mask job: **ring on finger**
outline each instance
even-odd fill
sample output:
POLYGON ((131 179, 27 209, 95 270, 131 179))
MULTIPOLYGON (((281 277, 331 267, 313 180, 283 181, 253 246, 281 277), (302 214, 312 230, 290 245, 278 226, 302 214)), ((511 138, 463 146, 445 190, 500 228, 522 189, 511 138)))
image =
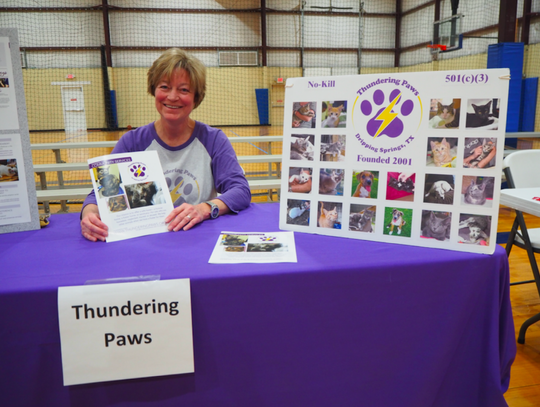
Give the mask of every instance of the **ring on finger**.
POLYGON ((191 221, 191 219, 192 219, 190 215, 187 215, 186 218, 191 221))

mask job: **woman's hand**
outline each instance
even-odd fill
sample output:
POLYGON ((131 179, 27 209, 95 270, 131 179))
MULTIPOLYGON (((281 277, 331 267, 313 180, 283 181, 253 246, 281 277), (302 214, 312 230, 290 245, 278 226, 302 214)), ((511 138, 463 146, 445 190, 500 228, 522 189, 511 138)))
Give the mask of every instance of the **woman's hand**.
POLYGON ((93 204, 89 204, 84 207, 82 214, 81 227, 81 232, 84 237, 89 240, 94 242, 98 240, 105 241, 108 234, 108 228, 106 224, 101 221, 97 205, 93 204))
POLYGON ((195 206, 190 204, 185 203, 174 209, 165 219, 165 223, 168 223, 168 231, 178 231, 182 228, 185 232, 197 224, 208 218, 210 206, 206 204, 200 204, 195 206), (209 209, 207 211, 203 210, 207 208, 209 209))

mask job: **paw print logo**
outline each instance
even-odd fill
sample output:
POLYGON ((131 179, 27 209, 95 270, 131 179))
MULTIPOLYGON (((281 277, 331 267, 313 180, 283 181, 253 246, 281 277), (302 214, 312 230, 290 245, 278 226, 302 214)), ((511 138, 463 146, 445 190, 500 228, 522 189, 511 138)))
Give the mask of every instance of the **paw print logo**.
POLYGON ((368 134, 374 138, 376 138, 381 135, 385 135, 391 138, 396 138, 402 134, 404 129, 404 124, 399 115, 403 117, 409 116, 414 108, 414 104, 412 100, 408 99, 403 101, 404 97, 399 89, 395 89, 388 94, 388 99, 383 90, 378 89, 373 93, 372 100, 365 100, 360 104, 360 110, 366 117, 370 117, 367 123, 366 129, 368 134))
POLYGON ((128 167, 130 172, 131 173, 133 178, 139 180, 146 178, 147 174, 147 168, 145 164, 141 163, 133 163, 128 167))
MULTIPOLYGON (((196 196, 194 195, 198 194, 197 189, 191 181, 186 179, 181 175, 178 175, 173 181, 170 177, 166 177, 166 181, 170 192, 173 203, 175 207, 187 202, 187 198, 191 195, 196 196)), ((190 200, 193 201, 193 199, 190 200)))
POLYGON ((259 237, 260 241, 267 242, 271 242, 276 240, 278 238, 274 236, 265 236, 263 237, 259 237))

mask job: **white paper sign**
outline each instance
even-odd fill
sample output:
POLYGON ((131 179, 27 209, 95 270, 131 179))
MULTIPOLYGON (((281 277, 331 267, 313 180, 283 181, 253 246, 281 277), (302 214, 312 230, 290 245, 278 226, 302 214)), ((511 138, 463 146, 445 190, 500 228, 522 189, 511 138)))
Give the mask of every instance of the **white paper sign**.
POLYGON ((64 287, 58 288, 58 305, 64 385, 69 385, 194 372, 190 290, 189 278, 173 280, 64 287))
POLYGON ((173 209, 173 204, 156 150, 143 152, 121 153, 98 157, 88 160, 90 172, 102 221, 109 227, 109 234, 106 240, 110 242, 151 234, 167 232, 167 226, 164 221, 166 217, 173 209))
POLYGON ((293 232, 222 232, 219 236, 208 263, 268 263, 291 262, 297 262, 296 250, 294 236, 293 232))
POLYGON ((286 83, 282 186, 280 221, 281 229, 353 238, 491 254, 495 250, 509 83, 509 69, 467 71, 403 73, 289 79, 286 83))

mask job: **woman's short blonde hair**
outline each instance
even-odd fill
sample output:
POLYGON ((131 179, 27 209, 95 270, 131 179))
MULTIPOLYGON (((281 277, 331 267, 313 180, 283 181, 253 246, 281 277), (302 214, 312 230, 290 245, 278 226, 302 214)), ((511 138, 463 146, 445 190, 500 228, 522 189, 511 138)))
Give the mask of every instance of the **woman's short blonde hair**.
POLYGON ((155 90, 157 86, 163 79, 170 80, 174 71, 178 69, 184 69, 187 73, 190 79, 190 85, 191 89, 194 93, 194 108, 198 107, 205 97, 206 85, 206 68, 202 62, 180 49, 176 48, 171 48, 164 52, 152 65, 148 72, 148 93, 155 97, 155 90))

